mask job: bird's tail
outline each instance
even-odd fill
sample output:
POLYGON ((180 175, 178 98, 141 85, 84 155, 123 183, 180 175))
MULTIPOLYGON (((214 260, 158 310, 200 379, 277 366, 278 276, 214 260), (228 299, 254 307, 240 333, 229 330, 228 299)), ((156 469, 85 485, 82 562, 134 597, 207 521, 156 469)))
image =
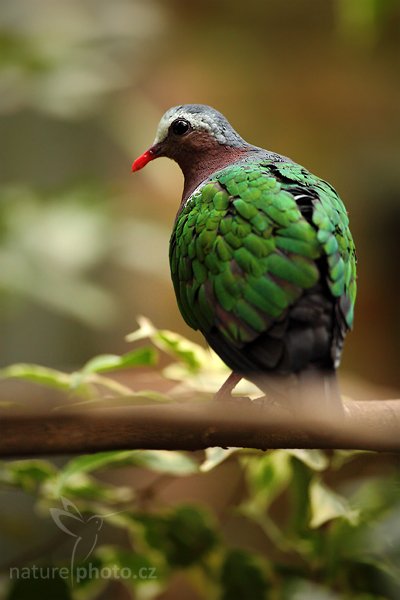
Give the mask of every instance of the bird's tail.
POLYGON ((316 417, 320 415, 325 417, 330 414, 338 417, 342 415, 344 410, 336 373, 334 369, 329 370, 307 370, 303 371, 298 374, 298 387, 297 394, 298 396, 299 410, 316 417))
POLYGON ((343 415, 343 406, 335 369, 324 370, 308 369, 286 377, 252 377, 252 381, 263 390, 267 398, 303 416, 307 414, 316 418, 320 415, 325 416, 330 413, 338 416, 343 415))

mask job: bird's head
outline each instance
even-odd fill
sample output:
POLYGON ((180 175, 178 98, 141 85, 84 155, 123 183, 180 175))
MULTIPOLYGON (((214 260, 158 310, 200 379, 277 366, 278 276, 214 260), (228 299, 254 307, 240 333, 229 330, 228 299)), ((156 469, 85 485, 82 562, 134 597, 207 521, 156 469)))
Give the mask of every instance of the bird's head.
POLYGON ((209 106, 200 104, 189 104, 174 107, 168 110, 160 120, 153 145, 133 162, 132 171, 137 171, 143 168, 147 163, 156 158, 163 156, 173 159, 179 164, 185 173, 188 162, 201 161, 204 156, 207 160, 219 154, 226 155, 230 150, 237 153, 244 150, 248 145, 239 135, 221 113, 209 106))
POLYGON ((87 522, 89 523, 91 521, 94 526, 97 530, 100 530, 102 528, 104 519, 99 515, 95 514, 95 515, 90 516, 87 522))

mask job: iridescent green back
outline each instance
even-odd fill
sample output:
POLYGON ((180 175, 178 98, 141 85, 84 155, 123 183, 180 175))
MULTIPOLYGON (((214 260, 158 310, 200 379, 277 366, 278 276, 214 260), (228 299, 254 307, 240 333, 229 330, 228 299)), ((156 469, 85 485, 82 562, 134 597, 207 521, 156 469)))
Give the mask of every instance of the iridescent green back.
POLYGON ((333 298, 336 298, 345 326, 351 329, 356 292, 356 268, 355 251, 345 207, 332 187, 297 164, 262 161, 263 162, 232 165, 216 173, 190 197, 177 218, 170 243, 170 260, 172 277, 180 310, 187 323, 206 334, 215 326, 229 343, 240 346, 255 339, 284 315, 288 308, 296 302, 306 289, 315 285, 321 277, 325 277, 333 298), (312 198, 312 210, 309 217, 303 216, 296 199, 303 193, 312 198))

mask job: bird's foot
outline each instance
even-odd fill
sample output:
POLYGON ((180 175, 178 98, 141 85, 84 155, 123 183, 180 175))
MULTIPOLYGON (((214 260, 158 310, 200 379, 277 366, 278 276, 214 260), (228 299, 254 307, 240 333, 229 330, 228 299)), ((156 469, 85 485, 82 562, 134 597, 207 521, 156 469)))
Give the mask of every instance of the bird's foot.
POLYGON ((232 391, 242 378, 242 376, 232 371, 232 372, 217 392, 214 396, 214 401, 223 401, 242 400, 243 397, 232 397, 232 391))

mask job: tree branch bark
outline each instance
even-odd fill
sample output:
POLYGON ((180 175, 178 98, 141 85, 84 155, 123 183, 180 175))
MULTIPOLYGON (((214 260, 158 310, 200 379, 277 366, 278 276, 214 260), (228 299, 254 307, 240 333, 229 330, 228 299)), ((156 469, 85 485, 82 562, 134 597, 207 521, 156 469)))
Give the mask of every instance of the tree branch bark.
POLYGON ((181 402, 123 407, 64 409, 50 412, 20 414, 3 411, 0 421, 0 457, 85 453, 119 449, 137 449, 198 450, 213 446, 228 447, 246 447, 259 449, 290 448, 353 449, 400 452, 400 400, 364 401, 345 401, 343 412, 323 409, 315 404, 308 407, 300 413, 290 411, 282 405, 273 404, 267 400, 252 402, 246 399, 221 402, 211 401, 181 402))

